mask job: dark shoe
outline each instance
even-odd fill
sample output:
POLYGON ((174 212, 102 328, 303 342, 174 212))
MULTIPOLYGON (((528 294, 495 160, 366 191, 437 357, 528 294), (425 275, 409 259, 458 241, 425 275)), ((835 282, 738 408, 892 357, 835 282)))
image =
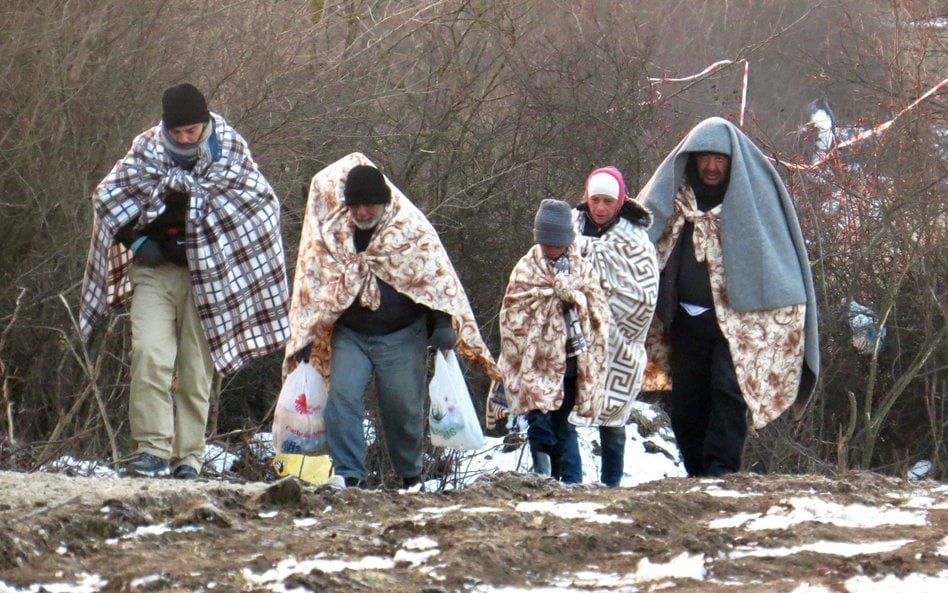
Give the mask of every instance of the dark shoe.
POLYGON ((134 455, 124 466, 124 473, 131 476, 148 477, 164 476, 169 474, 168 461, 151 454, 142 452, 134 455))
POLYGON ((424 482, 423 478, 419 475, 419 476, 404 478, 402 480, 403 484, 402 489, 414 492, 419 492, 424 490, 424 482))
POLYGON ((173 476, 175 479, 186 480, 190 480, 197 479, 199 475, 199 471, 190 465, 182 464, 177 467, 173 472, 173 476))
POLYGON ((344 477, 345 488, 352 488, 367 489, 367 483, 365 480, 350 476, 344 477))

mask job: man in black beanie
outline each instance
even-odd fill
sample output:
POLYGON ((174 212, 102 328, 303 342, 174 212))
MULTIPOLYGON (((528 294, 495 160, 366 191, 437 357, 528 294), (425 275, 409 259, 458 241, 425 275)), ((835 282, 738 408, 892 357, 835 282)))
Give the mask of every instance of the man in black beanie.
POLYGON ((132 338, 129 428, 137 449, 121 468, 129 475, 156 476, 173 472, 175 478, 196 479, 203 464, 205 430, 214 372, 231 373, 248 361, 281 347, 288 336, 288 293, 276 195, 252 159, 247 143, 221 116, 210 112, 201 91, 187 83, 168 88, 162 95, 162 122, 136 137, 130 150, 99 185, 94 196, 95 228, 83 285, 81 331, 87 339, 97 321, 130 299, 132 338))
POLYGON ((383 474, 375 478, 366 463, 367 448, 363 426, 366 420, 365 389, 374 376, 381 432, 400 488, 413 489, 423 485, 427 350, 452 351, 474 361, 494 376, 499 374, 480 336, 464 290, 436 232, 423 214, 359 153, 352 153, 321 171, 313 178, 299 250, 290 316, 292 333, 283 370, 288 373, 301 360, 308 359, 330 384, 325 414, 326 436, 338 486, 362 488, 387 481, 383 474))

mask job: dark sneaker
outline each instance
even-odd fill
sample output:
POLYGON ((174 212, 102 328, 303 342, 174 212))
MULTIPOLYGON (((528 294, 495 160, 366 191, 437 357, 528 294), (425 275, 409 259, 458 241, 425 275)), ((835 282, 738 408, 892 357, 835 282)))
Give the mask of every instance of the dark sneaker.
POLYGON ((175 479, 186 480, 191 480, 199 478, 199 471, 190 465, 182 464, 177 467, 173 472, 173 476, 175 479))
POLYGON ((424 490, 424 480, 420 475, 418 476, 403 478, 402 481, 403 482, 402 487, 405 490, 412 492, 419 492, 424 490))
POLYGON ((367 483, 365 480, 350 476, 346 476, 344 479, 344 483, 346 488, 352 488, 367 489, 367 483))
POLYGON ((131 476, 149 477, 164 476, 169 474, 169 467, 167 461, 151 454, 142 452, 134 455, 124 466, 124 473, 131 476))

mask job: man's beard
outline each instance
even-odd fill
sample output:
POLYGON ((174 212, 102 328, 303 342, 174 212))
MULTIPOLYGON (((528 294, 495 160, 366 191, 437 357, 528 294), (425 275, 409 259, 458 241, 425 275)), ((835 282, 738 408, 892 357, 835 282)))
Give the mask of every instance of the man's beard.
POLYGON ((381 220, 385 210, 381 210, 378 214, 368 219, 358 220, 353 216, 350 215, 350 221, 355 227, 361 230, 368 230, 376 227, 381 220))

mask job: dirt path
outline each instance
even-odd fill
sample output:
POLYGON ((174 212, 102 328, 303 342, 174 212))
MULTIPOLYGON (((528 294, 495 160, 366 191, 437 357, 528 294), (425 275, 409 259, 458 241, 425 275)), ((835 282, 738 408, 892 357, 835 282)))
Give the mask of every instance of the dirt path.
POLYGON ((811 476, 734 476, 722 481, 666 479, 627 489, 564 487, 533 475, 504 473, 482 479, 460 492, 414 493, 317 488, 294 481, 240 485, 207 481, 68 478, 61 475, 0 472, 0 591, 287 591, 486 592, 558 586, 577 591, 804 591, 859 591, 857 585, 884 587, 877 591, 948 591, 948 485, 933 483, 909 483, 861 473, 833 481, 811 476), (38 588, 37 584, 70 584, 70 589, 38 588))

